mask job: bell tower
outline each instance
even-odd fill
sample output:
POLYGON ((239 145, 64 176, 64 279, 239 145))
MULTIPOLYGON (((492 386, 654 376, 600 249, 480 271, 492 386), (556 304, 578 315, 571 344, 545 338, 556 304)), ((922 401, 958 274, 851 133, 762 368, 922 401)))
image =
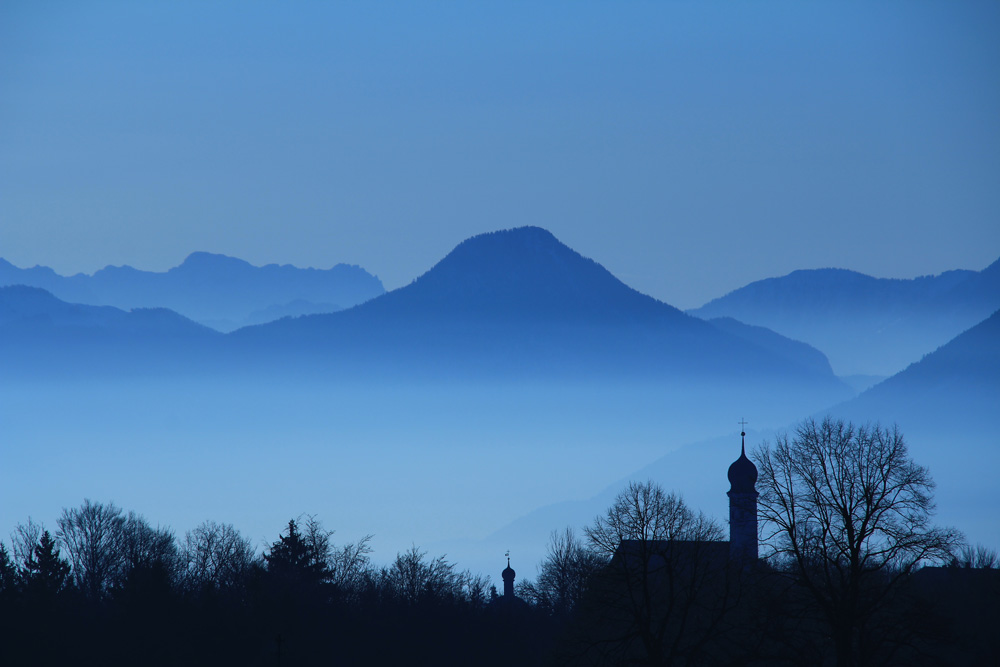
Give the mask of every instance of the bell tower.
POLYGON ((515 598, 514 589, 515 571, 510 566, 509 551, 507 557, 507 566, 501 574, 504 586, 504 599, 509 601, 515 598))
MULTIPOLYGON (((758 472, 756 466, 745 455, 745 431, 741 431, 741 456, 729 467, 728 476, 731 486, 728 494, 730 509, 730 558, 745 565, 755 563, 758 557, 758 528, 757 499, 759 495, 755 488, 758 472)), ((745 421, 740 424, 745 425, 745 421)))

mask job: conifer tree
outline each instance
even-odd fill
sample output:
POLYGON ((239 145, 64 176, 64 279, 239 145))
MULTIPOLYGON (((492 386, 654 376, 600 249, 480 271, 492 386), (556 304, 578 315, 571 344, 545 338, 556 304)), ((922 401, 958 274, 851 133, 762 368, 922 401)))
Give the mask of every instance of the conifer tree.
POLYGON ((16 591, 19 581, 18 571, 11 557, 4 544, 0 542, 0 595, 8 595, 16 591))
POLYGON ((325 558, 326 554, 321 553, 316 544, 306 540, 300 531, 295 520, 291 519, 288 524, 286 535, 280 535, 278 541, 272 544, 269 552, 264 555, 269 573, 301 583, 321 583, 329 577, 329 568, 325 558))
POLYGON ((55 595, 63 591, 66 586, 70 572, 70 565, 61 558, 55 542, 48 530, 44 530, 25 566, 24 577, 27 589, 31 593, 43 596, 55 595))

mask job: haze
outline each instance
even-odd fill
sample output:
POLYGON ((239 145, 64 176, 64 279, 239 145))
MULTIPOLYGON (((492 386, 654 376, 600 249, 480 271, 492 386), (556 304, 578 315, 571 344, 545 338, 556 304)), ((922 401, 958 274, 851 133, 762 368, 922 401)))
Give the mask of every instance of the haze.
POLYGON ((371 5, 367 3, 89 3, 5 2, 0 10, 0 253, 18 267, 42 264, 68 274, 120 263, 162 272, 196 249, 238 256, 255 264, 284 263, 325 268, 341 262, 362 265, 391 289, 412 281, 462 239, 478 233, 527 224, 542 226, 634 287, 680 308, 692 308, 751 281, 804 268, 835 266, 883 277, 910 277, 957 268, 980 270, 997 257, 1000 199, 1000 84, 1000 8, 992 2, 909 3, 642 3, 614 6, 584 2, 371 5))
MULTIPOLYGON (((258 544, 270 543, 292 515, 315 513, 345 541, 375 533, 376 560, 386 560, 414 544, 496 577, 501 552, 513 549, 526 576, 542 556, 548 531, 591 519, 621 479, 653 473, 712 515, 724 516, 726 467, 735 458, 739 419, 750 419, 750 446, 927 355, 996 311, 989 267, 1000 257, 1000 5, 994 2, 767 2, 752 3, 456 3, 6 2, 0 5, 0 256, 17 267, 43 265, 65 275, 121 264, 163 273, 197 251, 237 257, 252 264, 355 265, 379 277, 391 297, 350 311, 299 318, 224 335, 184 321, 171 345, 129 348, 133 313, 119 313, 108 339, 34 334, 58 308, 0 331, 25 347, 0 346, 0 425, 4 451, 0 535, 30 515, 45 522, 86 498, 116 503, 182 533, 206 519, 233 523, 258 544), (931 345, 919 325, 940 311, 897 318, 914 350, 891 357, 867 349, 885 368, 846 358, 830 367, 816 351, 772 333, 698 322, 681 313, 763 278, 824 266, 904 279, 958 269, 977 272, 962 327, 947 319, 931 345), (492 263, 460 258, 422 285, 419 280, 467 238, 517 228, 475 243, 492 263), (525 279, 521 261, 559 256, 560 262, 531 264, 542 280, 525 279), (663 456, 699 441, 698 455, 663 456), (500 301, 476 301, 485 283, 500 301)), ((942 492, 942 518, 995 548, 1000 497, 988 473, 1000 465, 981 414, 996 396, 998 373, 954 400, 976 414, 959 424, 955 412, 906 413, 905 391, 840 413, 900 422, 918 462, 929 464, 942 492), (952 456, 958 440, 967 458, 952 456)), ((954 356, 992 354, 990 330, 954 356)), ((48 298, 28 289, 10 298, 19 303, 48 298)))

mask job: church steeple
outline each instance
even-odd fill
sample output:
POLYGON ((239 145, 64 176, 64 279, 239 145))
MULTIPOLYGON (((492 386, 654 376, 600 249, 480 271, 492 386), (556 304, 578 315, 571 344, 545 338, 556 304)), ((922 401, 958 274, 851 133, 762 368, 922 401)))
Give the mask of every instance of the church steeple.
MULTIPOLYGON (((758 559, 758 534, 757 499, 759 495, 755 488, 758 475, 757 468, 745 454, 745 431, 741 431, 741 456, 729 466, 728 475, 731 487, 727 494, 730 502, 730 555, 733 560, 737 560, 748 565, 758 559)), ((745 425, 746 421, 741 421, 741 425, 745 425)))
POLYGON ((504 598, 511 601, 514 597, 514 583, 516 572, 511 568, 510 564, 509 551, 507 554, 507 567, 502 572, 502 577, 504 584, 504 598))

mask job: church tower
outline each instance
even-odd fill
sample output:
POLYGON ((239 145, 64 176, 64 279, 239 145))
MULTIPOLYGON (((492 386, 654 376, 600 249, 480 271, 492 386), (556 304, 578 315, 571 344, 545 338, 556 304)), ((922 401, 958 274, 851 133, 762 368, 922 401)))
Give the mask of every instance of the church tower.
POLYGON ((507 567, 502 572, 502 578, 504 586, 504 591, 503 595, 505 600, 510 601, 515 598, 514 589, 515 571, 510 566, 510 560, 508 555, 507 562, 507 567))
POLYGON ((741 432, 741 456, 729 466, 728 477, 731 487, 728 493, 730 508, 730 558, 746 565, 754 563, 758 557, 758 526, 757 503, 758 493, 755 488, 758 472, 755 465, 745 456, 745 432, 741 432))

